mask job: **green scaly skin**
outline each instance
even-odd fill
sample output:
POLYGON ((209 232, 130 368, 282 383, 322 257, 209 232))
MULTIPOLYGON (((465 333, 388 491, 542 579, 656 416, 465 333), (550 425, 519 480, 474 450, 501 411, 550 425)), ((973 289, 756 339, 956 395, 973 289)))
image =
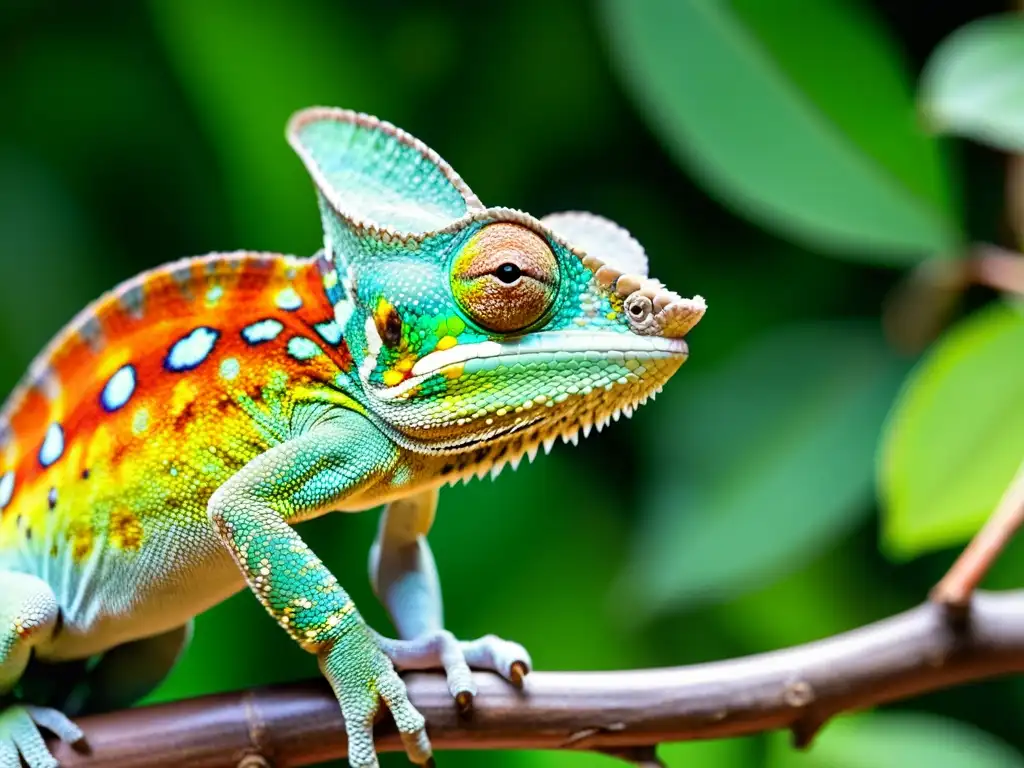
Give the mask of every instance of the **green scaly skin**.
POLYGON ((42 355, 0 415, 0 696, 0 766, 56 764, 39 734, 42 727, 71 742, 82 734, 66 715, 126 705, 157 685, 187 643, 192 617, 246 585, 297 643, 316 655, 344 710, 352 766, 376 766, 371 724, 382 702, 391 711, 413 763, 433 762, 423 718, 411 704, 395 668, 444 667, 457 706, 468 709, 476 692, 469 668, 492 670, 518 684, 531 666, 525 648, 493 636, 462 642, 443 629, 440 588, 426 536, 433 521, 439 486, 504 468, 632 410, 655 394, 689 354, 683 337, 705 312, 702 298, 684 299, 648 277, 644 251, 623 229, 593 214, 565 213, 538 219, 516 210, 484 207, 456 173, 430 149, 393 126, 353 112, 312 108, 293 117, 287 135, 315 182, 324 228, 324 251, 308 260, 265 254, 224 254, 176 263, 128 282, 85 312, 42 355), (370 557, 371 581, 394 621, 400 639, 383 638, 368 627, 342 587, 291 526, 330 510, 356 511, 387 503, 370 557), (49 695, 33 698, 30 671, 41 670, 49 695), (103 658, 87 670, 75 661, 97 654, 103 658))

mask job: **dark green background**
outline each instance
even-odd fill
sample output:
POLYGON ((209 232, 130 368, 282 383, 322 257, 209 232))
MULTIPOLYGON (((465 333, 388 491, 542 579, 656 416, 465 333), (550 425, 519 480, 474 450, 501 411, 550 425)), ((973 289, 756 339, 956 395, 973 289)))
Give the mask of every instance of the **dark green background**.
MULTIPOLYGON (((148 3, 7 1, 0 10, 0 377, 9 390, 37 350, 84 304, 123 278, 184 255, 243 248, 307 254, 319 248, 320 228, 311 185, 282 136, 290 112, 317 103, 375 113, 420 137, 454 166, 486 204, 518 207, 538 214, 567 209, 590 209, 623 223, 647 247, 654 274, 677 292, 706 296, 710 312, 690 337, 692 357, 655 403, 606 431, 499 478, 445 491, 431 540, 443 579, 449 628, 464 637, 494 632, 526 643, 538 669, 609 669, 688 663, 774 649, 854 627, 919 602, 956 553, 949 549, 904 563, 881 554, 872 465, 880 424, 912 360, 880 342, 881 302, 905 274, 882 259, 834 258, 833 249, 747 215, 743 204, 718 191, 657 126, 657 110, 623 71, 623 40, 608 33, 613 4, 535 0, 501 3, 156 0, 148 3)), ((246 591, 200 618, 191 651, 152 700, 164 700, 314 676, 316 661, 293 645, 246 591)), ((899 707, 951 720, 884 720, 909 738, 909 755, 923 755, 932 729, 949 735, 948 766, 1009 765, 960 720, 1022 748, 1024 687, 1005 679, 924 697, 899 707)), ((831 42, 801 28, 800 2, 786 2, 788 17, 750 0, 735 3, 777 57, 832 103, 832 112, 856 116, 869 131, 875 116, 858 101, 873 84, 853 49, 848 80, 834 87, 813 61, 831 42)), ((1003 157, 978 146, 941 144, 950 210, 969 237, 1002 241, 1003 157)), ((899 52, 909 89, 938 41, 985 10, 979 4, 849 3, 899 52)), ((351 592, 373 626, 389 627, 366 582, 366 555, 377 521, 374 513, 317 520, 299 529, 351 592)), ((792 765, 777 739, 760 737, 719 744, 674 746, 663 752, 670 766, 792 765)), ((613 764, 608 757, 547 753, 442 754, 442 765, 545 766, 613 764)), ((881 725, 824 746, 809 764, 823 766, 884 765, 866 756, 887 738, 881 725)), ((1024 570, 1010 557, 997 577, 1002 585, 1020 584, 1024 570)), ((727 101, 731 79, 712 84, 727 101)), ((737 119, 758 121, 737 102, 737 119)))

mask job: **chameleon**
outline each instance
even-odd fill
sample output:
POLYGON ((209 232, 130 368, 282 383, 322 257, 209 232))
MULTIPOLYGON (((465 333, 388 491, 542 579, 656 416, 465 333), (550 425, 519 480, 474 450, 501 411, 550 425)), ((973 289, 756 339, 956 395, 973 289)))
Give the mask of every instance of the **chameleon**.
POLYGON ((0 766, 57 766, 42 732, 72 744, 84 738, 73 717, 132 704, 158 685, 187 646, 195 616, 247 586, 281 627, 316 660, 341 705, 351 766, 378 766, 372 728, 382 705, 390 711, 412 763, 434 765, 424 719, 411 702, 398 670, 443 667, 454 705, 468 713, 477 692, 470 669, 489 670, 520 686, 533 665, 525 647, 493 635, 462 642, 444 628, 440 581, 427 540, 442 485, 490 475, 607 425, 655 396, 690 354, 684 337, 706 312, 703 297, 684 298, 648 275, 645 249, 624 229, 597 214, 573 211, 538 218, 512 208, 485 207, 457 173, 424 143, 389 123, 355 111, 314 106, 292 115, 285 135, 311 177, 323 227, 323 248, 311 257, 244 251, 211 254, 165 264, 120 284, 78 314, 35 359, 0 411, 0 766), (292 526, 329 511, 362 511, 384 506, 369 559, 370 581, 396 629, 395 639, 371 630, 341 585, 292 526))

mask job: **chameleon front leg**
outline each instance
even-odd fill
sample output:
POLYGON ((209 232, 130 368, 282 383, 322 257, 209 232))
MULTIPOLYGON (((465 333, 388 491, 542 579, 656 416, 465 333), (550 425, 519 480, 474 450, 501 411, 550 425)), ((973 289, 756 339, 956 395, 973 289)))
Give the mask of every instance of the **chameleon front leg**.
POLYGON ((380 646, 379 637, 366 624, 350 598, 331 573, 288 524, 382 478, 395 463, 398 450, 367 420, 351 411, 341 411, 300 436, 284 442, 253 460, 215 492, 208 505, 209 518, 257 597, 279 624, 305 649, 315 654, 341 705, 346 724, 351 765, 363 768, 378 766, 371 730, 381 699, 391 711, 412 762, 422 764, 433 763, 423 716, 410 704, 404 684, 380 646))
POLYGON ((377 537, 370 551, 370 578, 374 591, 387 608, 402 641, 382 640, 382 646, 399 669, 443 667, 446 672, 450 691, 462 711, 468 710, 477 691, 469 668, 494 671, 518 685, 531 667, 530 655, 521 645, 490 635, 462 643, 443 627, 442 593, 434 559, 426 538, 434 519, 438 500, 438 490, 432 489, 390 503, 382 515, 377 537))
POLYGON ((22 759, 32 768, 49 768, 58 765, 44 743, 39 728, 46 728, 65 741, 73 743, 84 737, 81 731, 62 713, 54 709, 15 703, 4 707, 3 696, 13 690, 27 667, 33 648, 49 640, 56 629, 60 613, 55 595, 45 582, 29 574, 0 571, 0 767, 7 768, 20 765, 22 759))

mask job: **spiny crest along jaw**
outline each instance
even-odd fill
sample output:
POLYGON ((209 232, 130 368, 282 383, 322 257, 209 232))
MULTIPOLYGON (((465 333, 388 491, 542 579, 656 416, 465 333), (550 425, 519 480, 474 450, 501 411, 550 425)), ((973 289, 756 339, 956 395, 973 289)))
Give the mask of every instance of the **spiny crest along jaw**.
POLYGON ((518 469, 524 458, 532 463, 542 449, 546 455, 560 441, 566 444, 578 445, 581 436, 586 439, 593 431, 599 432, 622 417, 631 418, 636 409, 654 399, 663 389, 659 384, 634 400, 606 406, 597 405, 591 410, 582 412, 571 418, 540 420, 530 426, 499 440, 467 447, 457 453, 463 458, 448 465, 451 469, 443 477, 446 485, 455 485, 460 481, 467 484, 473 478, 483 479, 489 475, 493 481, 505 468, 518 469))

